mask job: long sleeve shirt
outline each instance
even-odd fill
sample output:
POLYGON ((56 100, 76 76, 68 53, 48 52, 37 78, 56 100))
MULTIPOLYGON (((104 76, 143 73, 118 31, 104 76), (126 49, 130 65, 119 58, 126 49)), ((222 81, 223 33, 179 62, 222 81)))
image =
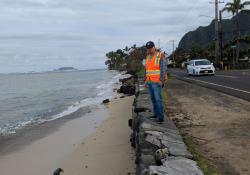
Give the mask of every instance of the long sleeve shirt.
POLYGON ((160 81, 164 82, 165 78, 165 75, 167 71, 167 62, 166 58, 164 58, 160 60, 160 81))

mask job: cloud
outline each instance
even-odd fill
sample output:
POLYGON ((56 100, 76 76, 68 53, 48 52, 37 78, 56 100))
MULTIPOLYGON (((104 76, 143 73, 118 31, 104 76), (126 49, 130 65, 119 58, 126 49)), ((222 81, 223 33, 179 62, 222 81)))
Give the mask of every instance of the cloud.
POLYGON ((136 1, 132 0, 123 1, 113 0, 92 0, 90 1, 82 0, 0 0, 0 21, 1 25, 0 32, 0 59, 1 61, 0 70, 17 71, 43 70, 56 68, 60 66, 76 66, 81 69, 106 67, 104 64, 106 52, 134 44, 141 45, 147 41, 152 39, 156 44, 160 38, 161 46, 170 53, 173 45, 168 41, 174 39, 179 41, 186 32, 193 30, 201 25, 207 25, 211 22, 210 18, 199 17, 201 14, 210 16, 214 16, 214 6, 207 0, 191 0, 187 1, 183 0, 140 0, 136 1))

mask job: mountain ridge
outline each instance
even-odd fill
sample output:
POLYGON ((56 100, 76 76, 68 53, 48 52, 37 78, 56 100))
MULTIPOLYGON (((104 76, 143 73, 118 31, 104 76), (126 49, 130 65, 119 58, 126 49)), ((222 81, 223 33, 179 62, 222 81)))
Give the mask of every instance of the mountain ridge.
MULTIPOLYGON (((179 43, 178 48, 182 49, 187 50, 193 45, 191 44, 197 44, 204 48, 206 47, 213 42, 215 37, 214 30, 214 20, 207 26, 199 26, 196 30, 187 32, 182 38, 179 43)), ((223 18, 222 23, 223 43, 227 42, 233 39, 237 34, 236 20, 237 16, 235 16, 230 19, 224 19, 223 18)), ((248 35, 250 35, 250 10, 242 10, 238 15, 240 32, 241 36, 248 35)))

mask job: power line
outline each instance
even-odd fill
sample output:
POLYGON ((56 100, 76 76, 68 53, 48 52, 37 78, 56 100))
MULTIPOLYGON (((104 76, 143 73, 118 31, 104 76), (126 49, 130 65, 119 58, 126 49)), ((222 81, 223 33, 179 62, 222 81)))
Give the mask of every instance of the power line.
POLYGON ((197 2, 200 0, 195 0, 192 4, 194 5, 192 5, 186 9, 184 10, 186 11, 185 16, 182 16, 184 17, 178 19, 178 23, 181 24, 185 24, 186 27, 189 28, 192 26, 192 22, 191 24, 189 20, 187 20, 189 16, 190 13, 193 13, 193 10, 196 9, 199 3, 197 2))

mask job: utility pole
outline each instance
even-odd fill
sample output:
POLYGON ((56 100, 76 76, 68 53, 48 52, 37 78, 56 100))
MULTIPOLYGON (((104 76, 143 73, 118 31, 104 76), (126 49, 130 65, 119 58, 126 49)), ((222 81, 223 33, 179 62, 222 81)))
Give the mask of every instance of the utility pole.
POLYGON ((173 63, 175 61, 175 57, 174 53, 175 47, 175 41, 177 40, 170 40, 171 43, 172 41, 173 50, 172 54, 173 58, 173 63))
POLYGON ((219 30, 218 15, 218 0, 215 0, 215 63, 218 64, 219 56, 219 30))
POLYGON ((223 35, 222 20, 222 10, 220 10, 219 13, 219 54, 220 52, 219 56, 219 60, 222 61, 223 51, 222 52, 223 44, 223 35))
POLYGON ((219 60, 219 46, 220 48, 219 43, 219 28, 218 13, 218 4, 220 3, 224 3, 224 2, 217 0, 213 1, 215 2, 211 2, 209 3, 214 3, 215 5, 215 63, 218 64, 219 60))

